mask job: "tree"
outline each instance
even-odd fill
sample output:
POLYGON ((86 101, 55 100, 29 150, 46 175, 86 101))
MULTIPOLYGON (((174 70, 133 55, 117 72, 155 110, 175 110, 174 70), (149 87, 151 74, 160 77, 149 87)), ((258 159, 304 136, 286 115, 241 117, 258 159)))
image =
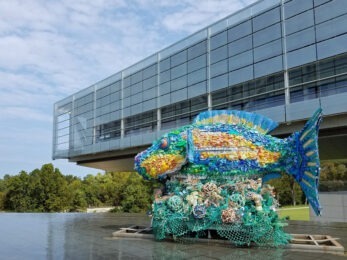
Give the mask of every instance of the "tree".
POLYGON ((33 209, 33 205, 30 197, 29 184, 29 178, 28 174, 24 170, 18 175, 7 179, 6 187, 7 191, 5 195, 4 203, 5 209, 20 212, 28 211, 33 209))
POLYGON ((127 212, 138 212, 145 211, 150 205, 150 199, 153 187, 151 183, 144 181, 137 173, 121 172, 108 172, 104 174, 88 175, 82 180, 76 176, 70 175, 65 176, 56 168, 51 164, 45 164, 40 169, 36 169, 29 173, 22 171, 18 175, 12 176, 6 175, 2 181, 0 178, 0 210, 7 210, 21 212, 50 212, 73 211, 84 211, 87 206, 115 206, 127 212))
POLYGON ((41 183, 43 190, 44 191, 40 193, 44 196, 43 197, 42 203, 46 212, 53 212, 64 211, 69 208, 66 198, 68 196, 67 187, 67 182, 63 176, 60 172, 58 168, 54 168, 53 164, 46 164, 41 167, 40 173, 40 177, 41 183))
POLYGON ((122 200, 121 204, 124 212, 143 212, 150 208, 151 200, 151 191, 150 184, 145 182, 137 173, 130 173, 127 183, 126 187, 122 193, 122 200))
POLYGON ((68 191, 68 195, 66 199, 68 201, 68 205, 69 205, 68 211, 77 212, 83 211, 87 208, 88 204, 87 205, 86 195, 83 188, 83 184, 81 180, 79 178, 75 178, 71 179, 68 176, 68 185, 67 189, 68 191))
POLYGON ((285 205, 291 205, 302 204, 303 202, 303 193, 299 185, 294 179, 293 177, 287 174, 283 174, 281 178, 272 180, 268 183, 271 183, 269 184, 275 187, 276 195, 277 199, 282 206, 285 205))

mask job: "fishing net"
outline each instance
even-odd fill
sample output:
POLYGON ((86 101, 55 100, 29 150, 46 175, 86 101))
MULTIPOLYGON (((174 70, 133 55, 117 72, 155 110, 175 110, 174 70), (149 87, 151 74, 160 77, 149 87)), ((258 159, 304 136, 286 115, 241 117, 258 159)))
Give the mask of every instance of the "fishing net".
POLYGON ((286 244, 291 237, 283 231, 282 227, 287 224, 281 219, 280 219, 276 211, 278 204, 274 196, 273 189, 270 185, 262 185, 261 179, 253 179, 236 177, 233 179, 225 180, 184 178, 174 178, 166 183, 166 194, 157 194, 153 206, 153 221, 152 226, 156 239, 160 240, 169 237, 176 239, 187 237, 201 237, 212 236, 216 238, 229 240, 233 244, 241 246, 254 244, 258 245, 275 246, 286 244))

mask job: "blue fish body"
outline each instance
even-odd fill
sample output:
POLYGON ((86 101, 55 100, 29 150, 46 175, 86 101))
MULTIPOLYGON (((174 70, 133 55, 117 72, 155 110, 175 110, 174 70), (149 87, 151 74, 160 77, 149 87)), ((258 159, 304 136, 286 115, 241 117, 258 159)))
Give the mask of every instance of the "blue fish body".
POLYGON ((224 110, 209 111, 199 114, 192 124, 170 132, 166 134, 149 148, 135 157, 135 169, 144 177, 148 179, 162 178, 169 174, 181 174, 201 176, 217 176, 228 177, 237 176, 262 177, 264 181, 280 176, 280 173, 285 172, 294 177, 301 187, 316 214, 319 215, 321 209, 318 198, 318 184, 320 169, 318 149, 318 131, 321 118, 321 109, 318 109, 300 132, 296 132, 288 138, 280 139, 267 134, 277 127, 277 123, 261 115, 242 111, 224 110))

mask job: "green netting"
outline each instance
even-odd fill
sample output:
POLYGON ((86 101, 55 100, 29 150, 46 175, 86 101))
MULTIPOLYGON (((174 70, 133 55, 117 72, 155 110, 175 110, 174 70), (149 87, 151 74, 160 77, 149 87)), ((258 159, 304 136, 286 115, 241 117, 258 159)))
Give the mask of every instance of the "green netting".
POLYGON ((260 179, 256 180, 250 179, 236 178, 232 180, 224 180, 221 182, 209 179, 188 179, 167 181, 166 190, 167 195, 160 197, 158 193, 153 204, 153 221, 152 225, 156 239, 160 240, 171 236, 175 238, 180 238, 194 234, 195 237, 206 236, 206 230, 214 231, 221 238, 227 239, 235 245, 249 245, 252 243, 259 245, 276 246, 288 243, 290 236, 284 232, 282 228, 285 224, 284 220, 280 219, 276 211, 278 204, 274 196, 272 187, 268 185, 263 186, 260 179))

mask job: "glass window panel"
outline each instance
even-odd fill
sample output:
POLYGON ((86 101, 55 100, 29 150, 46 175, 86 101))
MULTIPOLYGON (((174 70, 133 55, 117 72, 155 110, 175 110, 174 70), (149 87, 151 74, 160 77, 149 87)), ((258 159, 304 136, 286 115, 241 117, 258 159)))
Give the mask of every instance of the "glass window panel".
POLYGON ((140 82, 142 79, 142 71, 138 71, 140 72, 135 73, 130 76, 131 78, 131 84, 134 84, 140 82))
POLYGON ((199 82, 206 80, 206 68, 202 68, 202 69, 195 71, 189 74, 188 75, 188 85, 192 85, 199 82))
POLYGON ((242 52, 252 49, 253 42, 252 41, 252 36, 250 35, 248 36, 243 38, 236 41, 232 42, 228 44, 228 50, 229 56, 233 56, 242 52))
POLYGON ((165 94, 170 93, 170 89, 171 83, 170 81, 165 83, 164 83, 160 85, 160 95, 161 95, 165 94))
POLYGON ((315 8, 315 20, 316 24, 317 24, 347 13, 347 5, 345 0, 335 0, 327 2, 326 3, 315 8))
POLYGON ((257 91, 256 85, 254 81, 250 81, 252 82, 242 84, 242 95, 243 97, 247 97, 254 96, 254 95, 258 94, 257 91))
POLYGON ((314 6, 318 6, 325 3, 333 1, 334 0, 313 0, 314 2, 314 6))
POLYGON ((192 72, 193 71, 201 68, 206 67, 207 64, 206 59, 206 54, 205 54, 189 61, 188 62, 188 73, 192 72))
POLYGON ((112 102, 117 101, 121 99, 121 92, 119 91, 117 92, 115 92, 110 95, 110 101, 112 102))
POLYGON ((138 82, 138 83, 132 85, 131 88, 131 95, 137 94, 138 93, 142 91, 142 82, 138 82))
POLYGON ((123 107, 129 107, 130 105, 130 97, 126 97, 128 98, 124 98, 123 101, 123 107))
POLYGON ((174 104, 175 111, 175 115, 179 115, 189 112, 190 108, 190 105, 188 100, 185 100, 185 101, 174 104))
POLYGON ((143 100, 148 100, 153 98, 157 96, 157 88, 150 88, 152 89, 145 90, 143 93, 143 100))
POLYGON ((131 88, 129 87, 125 88, 123 90, 123 97, 126 98, 124 97, 129 97, 131 94, 131 88))
POLYGON ((121 117, 121 111, 120 110, 114 111, 110 110, 112 111, 110 114, 110 118, 111 120, 116 119, 122 118, 121 117))
POLYGON ((175 115, 175 105, 170 105, 168 106, 162 107, 161 110, 161 116, 163 119, 166 118, 171 117, 175 115))
POLYGON ((319 95, 323 97, 326 96, 337 94, 336 89, 337 91, 336 87, 335 78, 331 78, 329 79, 323 80, 318 83, 319 87, 319 95))
POLYGON ((161 60, 160 63, 160 71, 162 72, 167 70, 170 69, 170 58, 166 58, 168 59, 161 60))
POLYGON ((317 43, 317 51, 318 59, 321 59, 340 54, 347 52, 347 43, 346 45, 347 39, 347 34, 343 34, 345 35, 338 36, 322 42, 317 43))
POLYGON ((249 80, 253 79, 253 65, 252 65, 230 72, 229 73, 229 85, 233 85, 249 80))
POLYGON ((250 99, 249 98, 248 104, 244 107, 249 111, 253 111, 267 108, 272 107, 281 106, 279 105, 284 105, 284 100, 285 100, 283 91, 279 91, 281 92, 274 92, 265 94, 258 97, 254 97, 250 99))
POLYGON ((171 81, 171 91, 173 91, 187 87, 187 77, 186 75, 171 81))
POLYGON ((260 46, 261 45, 279 38, 281 38, 281 27, 280 23, 278 23, 255 33, 253 35, 253 41, 254 47, 260 46))
POLYGON ((258 62, 281 54, 282 52, 282 43, 281 39, 279 39, 274 41, 256 48, 254 50, 254 62, 258 62))
POLYGON ((188 99, 187 98, 187 89, 185 88, 183 89, 181 89, 177 91, 171 93, 171 102, 173 103, 178 102, 184 100, 188 99))
POLYGON ((224 75, 219 76, 211 79, 211 91, 214 91, 219 89, 224 88, 228 86, 228 74, 224 74, 224 75))
POLYGON ((60 113, 58 114, 68 113, 66 112, 71 112, 72 108, 72 103, 70 103, 60 106, 59 107, 56 112, 60 113))
POLYGON ((163 106, 167 105, 171 103, 171 94, 164 94, 166 95, 162 95, 160 98, 160 105, 163 106))
POLYGON ((160 73, 160 83, 163 83, 169 81, 171 78, 171 72, 172 71, 168 70, 167 71, 160 73))
POLYGON ((121 80, 120 80, 116 82, 111 85, 110 88, 111 93, 116 92, 121 90, 121 80))
POLYGON ((287 35, 291 34, 298 31, 302 30, 309 27, 313 26, 314 24, 313 10, 309 10, 305 12, 286 20, 285 22, 286 34, 287 35))
POLYGON ((96 132, 96 142, 104 141, 107 140, 111 139, 120 138, 120 120, 118 120, 105 124, 96 126, 95 128, 96 132))
POLYGON ((190 102, 190 111, 194 111, 204 109, 208 108, 207 107, 207 95, 201 95, 203 96, 196 97, 191 99, 190 102))
POLYGON ((76 99, 74 105, 75 103, 75 107, 79 107, 85 105, 85 104, 93 102, 94 96, 92 92, 91 94, 89 94, 80 98, 76 99))
POLYGON ((280 21, 280 8, 278 7, 276 8, 271 10, 257 16, 253 18, 253 30, 256 31, 269 26, 280 21))
POLYGON ((172 56, 171 57, 171 67, 177 66, 178 65, 187 61, 187 50, 183 50, 185 51, 182 51, 172 56))
POLYGON ((141 113, 142 111, 141 112, 142 108, 142 103, 139 103, 138 102, 134 103, 131 107, 131 113, 132 115, 141 113))
POLYGON ((312 0, 304 0, 306 1, 298 0, 293 0, 286 3, 285 2, 284 8, 285 18, 287 19, 290 17, 300 13, 309 9, 313 8, 313 4, 312 0))
POLYGON ((227 45, 226 45, 222 47, 221 47, 210 52, 210 58, 211 64, 227 58, 227 45))
POLYGON ((316 46, 314 45, 312 45, 290 52, 287 53, 287 60, 288 68, 290 68, 304 64, 311 62, 316 60, 316 46))
POLYGON ((148 78, 143 81, 143 89, 145 90, 153 87, 157 85, 157 76, 153 76, 149 78, 148 78))
POLYGON ((142 94, 144 93, 139 93, 133 96, 131 96, 131 103, 132 105, 142 102, 142 94))
POLYGON ((129 87, 131 84, 131 80, 130 76, 126 77, 124 79, 123 85, 124 83, 124 88, 129 87))
POLYGON ((347 26, 346 28, 347 20, 347 14, 342 16, 341 16, 323 23, 316 26, 316 33, 317 41, 320 41, 328 39, 347 32, 347 26))
POLYGON ((255 90, 254 88, 255 92, 254 94, 261 94, 265 92, 266 92, 267 88, 266 89, 267 85, 267 77, 264 77, 256 80, 255 81, 255 85, 254 83, 255 90))
POLYGON ((318 93, 319 91, 315 83, 311 83, 313 84, 307 84, 300 86, 295 87, 290 89, 290 102, 293 103, 302 101, 307 100, 314 99, 318 97, 318 93))
POLYGON ((317 73, 319 76, 319 78, 323 78, 332 76, 335 74, 334 63, 334 59, 328 59, 318 62, 317 67, 317 73))
POLYGON ((103 97, 110 94, 110 87, 108 86, 101 89, 98 89, 96 92, 96 99, 103 97))
MULTIPOLYGON (((206 93, 206 87, 207 85, 205 80, 194 85, 189 86, 188 89, 188 98, 191 98, 195 96, 201 95, 206 93)), ((207 108, 207 105, 206 106, 207 108)))
POLYGON ((342 75, 344 76, 340 76, 335 78, 336 80, 336 93, 343 93, 347 92, 347 75, 342 75))
POLYGON ((182 76, 186 74, 187 74, 187 63, 184 63, 180 65, 173 68, 171 68, 171 79, 174 79, 182 76))
POLYGON ((112 111, 116 111, 121 109, 121 102, 119 101, 115 101, 111 103, 110 106, 110 110, 112 111))
POLYGON ((102 115, 102 111, 101 106, 99 109, 98 107, 95 111, 96 113, 96 117, 98 117, 102 115))
MULTIPOLYGON (((63 121, 58 124, 57 127, 58 130, 68 128, 70 125, 70 120, 65 120, 67 121, 63 121)), ((59 133, 61 132, 60 130, 59 133)))
POLYGON ((100 107, 108 104, 111 102, 110 96, 106 96, 100 99, 96 100, 97 102, 96 106, 100 107))
POLYGON ((287 51, 290 51, 303 47, 313 44, 315 41, 315 32, 314 27, 312 27, 307 29, 306 29, 296 33, 294 33, 286 37, 286 43, 287 51))
POLYGON ((161 129, 164 130, 169 129, 176 128, 176 120, 173 118, 169 118, 171 119, 165 119, 161 121, 161 129))
POLYGON ((315 80, 317 78, 316 75, 316 65, 314 64, 310 64, 297 68, 289 70, 289 85, 295 85, 306 82, 315 80))
POLYGON ((252 50, 245 52, 229 58, 229 70, 232 71, 237 69, 248 65, 253 63, 253 54, 252 50))
POLYGON ((228 42, 230 42, 241 38, 252 33, 252 27, 251 20, 249 20, 233 27, 228 30, 228 42))
POLYGON ((234 86, 230 88, 230 100, 237 100, 242 98, 243 96, 243 86, 242 84, 240 85, 234 86))
POLYGON ((188 59, 192 59, 201 55, 205 53, 206 53, 207 49, 207 42, 206 40, 199 43, 192 46, 193 47, 188 48, 188 59))
POLYGON ((301 73, 302 75, 301 68, 296 68, 289 71, 289 85, 296 85, 302 83, 302 78, 301 73))
POLYGON ((226 44, 227 42, 227 31, 223 31, 223 32, 217 34, 213 36, 211 36, 210 41, 210 46, 211 50, 214 49, 215 49, 226 44))
POLYGON ((151 99, 143 102, 142 105, 142 110, 145 111, 152 109, 155 109, 157 106, 157 99, 155 98, 153 99, 151 99))
POLYGON ((58 137, 58 141, 56 142, 60 143, 64 143, 69 142, 69 135, 67 134, 68 135, 63 135, 58 137))
POLYGON ((154 64, 148 67, 143 70, 143 77, 144 79, 148 78, 157 74, 157 64, 154 64))
POLYGON ((123 116, 125 117, 130 116, 131 112, 131 108, 130 107, 127 107, 123 108, 123 116))
POLYGON ((212 64, 210 68, 210 73, 211 77, 214 77, 218 75, 223 74, 227 72, 228 72, 228 59, 226 59, 219 62, 212 64))
POLYGON ((336 74, 345 73, 347 72, 347 54, 343 55, 341 55, 334 58, 335 62, 335 66, 336 74))
POLYGON ((254 64, 254 74, 255 78, 259 77, 276 72, 277 72, 283 69, 282 56, 282 55, 275 57, 258 63, 254 64))
POLYGON ((284 77, 283 73, 279 73, 271 75, 265 78, 267 78, 267 87, 266 91, 274 90, 279 89, 283 89, 284 87, 284 77))
POLYGON ((214 92, 213 91, 211 95, 212 101, 213 106, 226 103, 227 101, 228 103, 228 99, 230 95, 230 94, 228 89, 221 89, 223 90, 219 90, 214 92))

